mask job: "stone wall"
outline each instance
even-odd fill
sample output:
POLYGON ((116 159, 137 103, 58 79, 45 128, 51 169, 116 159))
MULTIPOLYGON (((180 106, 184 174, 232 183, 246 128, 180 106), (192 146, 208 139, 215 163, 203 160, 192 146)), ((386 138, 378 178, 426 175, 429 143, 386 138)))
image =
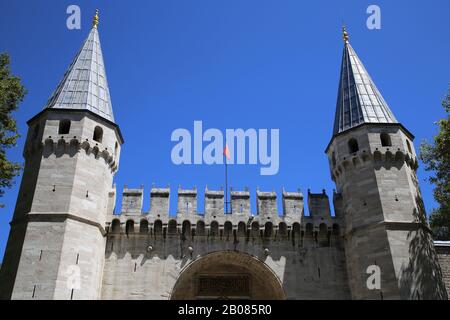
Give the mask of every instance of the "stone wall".
POLYGON ((441 268, 442 274, 447 291, 450 300, 450 241, 443 242, 437 241, 435 243, 435 248, 439 261, 441 268))
MULTIPOLYGON (((231 196, 232 214, 225 214, 223 205, 224 191, 205 190, 205 213, 201 215, 194 211, 197 207, 197 191, 178 189, 178 211, 176 216, 169 216, 168 205, 170 189, 152 188, 150 212, 132 215, 129 209, 119 215, 110 215, 106 225, 107 234, 106 255, 103 278, 102 299, 169 299, 177 281, 187 268, 212 253, 225 252, 235 252, 257 259, 273 273, 280 283, 287 299, 350 299, 341 229, 341 219, 331 216, 329 200, 325 192, 318 194, 308 193, 308 197, 314 205, 313 216, 304 216, 303 195, 299 192, 282 192, 283 210, 279 213, 276 204, 277 193, 257 191, 258 215, 250 212, 250 193, 246 191, 232 191, 231 196)), ((136 196, 144 194, 143 190, 125 189, 123 202, 129 204, 131 196, 134 203, 142 203, 142 199, 136 196)), ((230 262, 224 261, 208 269, 223 273, 231 268, 230 262)), ((256 279, 262 278, 249 269, 249 273, 256 279)), ((243 266, 232 266, 237 269, 247 269, 243 266)))
MULTIPOLYGON (((222 251, 241 252, 252 256, 259 260, 273 272, 281 283, 287 299, 350 299, 350 294, 347 284, 345 260, 342 242, 339 236, 331 236, 326 246, 311 236, 301 236, 296 239, 292 236, 283 240, 279 235, 268 238, 258 236, 242 237, 232 237, 204 235, 185 239, 180 233, 163 235, 155 235, 150 228, 150 233, 131 233, 109 234, 107 238, 105 266, 103 276, 102 299, 169 299, 179 277, 188 266, 211 253, 222 251)), ((223 274, 225 264, 220 264, 210 269, 223 274)))

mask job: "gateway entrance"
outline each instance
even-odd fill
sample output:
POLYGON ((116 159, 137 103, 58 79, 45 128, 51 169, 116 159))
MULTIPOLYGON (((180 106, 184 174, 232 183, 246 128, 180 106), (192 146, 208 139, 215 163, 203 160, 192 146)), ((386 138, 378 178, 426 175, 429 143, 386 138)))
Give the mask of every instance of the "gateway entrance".
POLYGON ((260 300, 281 300, 286 298, 280 280, 267 265, 255 258, 245 253, 230 251, 221 251, 209 254, 192 263, 185 268, 180 275, 176 283, 171 296, 171 300, 215 300, 219 299, 260 300))

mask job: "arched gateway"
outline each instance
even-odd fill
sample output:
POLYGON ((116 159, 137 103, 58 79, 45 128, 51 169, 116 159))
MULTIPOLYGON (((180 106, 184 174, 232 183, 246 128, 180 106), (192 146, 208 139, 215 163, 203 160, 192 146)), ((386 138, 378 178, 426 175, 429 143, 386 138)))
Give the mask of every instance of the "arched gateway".
POLYGON ((181 273, 175 285, 171 295, 171 300, 219 299, 285 300, 286 298, 281 282, 277 276, 265 263, 246 253, 234 251, 218 251, 202 257, 188 265, 181 273))

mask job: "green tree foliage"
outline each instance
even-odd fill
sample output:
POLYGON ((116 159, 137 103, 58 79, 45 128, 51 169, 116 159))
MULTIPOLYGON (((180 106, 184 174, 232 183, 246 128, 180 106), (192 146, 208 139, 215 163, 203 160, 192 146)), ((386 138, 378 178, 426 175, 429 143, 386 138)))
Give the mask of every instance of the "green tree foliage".
POLYGON ((23 99, 26 93, 26 89, 22 86, 20 78, 11 75, 10 66, 10 60, 8 55, 0 52, 0 198, 4 195, 6 189, 12 186, 14 177, 18 175, 21 169, 21 165, 20 164, 9 161, 6 154, 7 149, 16 145, 19 136, 15 121, 12 117, 12 113, 17 109, 19 104, 23 99))
POLYGON ((430 218, 430 225, 437 240, 450 240, 450 87, 447 95, 442 104, 446 112, 447 117, 438 121, 439 133, 434 138, 433 145, 426 142, 421 143, 421 159, 425 165, 425 170, 433 172, 433 174, 428 180, 435 185, 434 196, 440 207, 432 211, 430 218))

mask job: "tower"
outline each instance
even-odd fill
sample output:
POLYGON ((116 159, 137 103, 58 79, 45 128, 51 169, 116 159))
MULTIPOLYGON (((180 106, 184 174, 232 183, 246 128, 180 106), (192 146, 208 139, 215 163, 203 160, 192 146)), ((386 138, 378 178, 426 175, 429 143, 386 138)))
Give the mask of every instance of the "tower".
POLYGON ((120 150, 123 140, 120 130, 114 120, 98 31, 98 10, 92 28, 86 40, 43 110, 28 122, 29 127, 24 150, 25 166, 0 277, 0 299, 98 299, 100 294, 105 248, 105 224, 108 208, 114 206, 109 199, 114 175, 118 169, 120 150))
POLYGON ((443 299, 447 297, 426 217, 416 174, 418 163, 413 144, 414 136, 396 119, 349 42, 348 35, 344 27, 344 47, 333 136, 326 150, 328 156, 332 179, 336 184, 345 220, 345 246, 349 283, 353 299, 443 299), (381 276, 381 288, 366 285, 376 283, 370 275, 378 276, 377 267, 381 276))

